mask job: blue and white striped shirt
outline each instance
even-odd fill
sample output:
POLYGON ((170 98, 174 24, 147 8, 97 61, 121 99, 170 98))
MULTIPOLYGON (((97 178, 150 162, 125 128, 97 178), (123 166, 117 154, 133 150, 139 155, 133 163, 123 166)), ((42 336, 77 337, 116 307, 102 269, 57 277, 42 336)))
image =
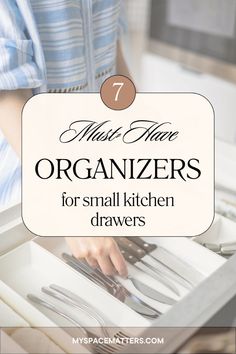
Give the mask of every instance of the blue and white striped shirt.
POLYGON ((5 0, 0 2, 0 90, 10 90, 22 88, 38 88, 44 92, 46 83, 48 90, 57 91, 81 90, 92 91, 98 90, 101 83, 106 77, 115 72, 116 58, 116 48, 120 25, 122 21, 120 17, 120 0, 5 0))
MULTIPOLYGON (((120 29, 125 24, 121 15, 120 17, 121 0, 0 0, 0 90, 13 90, 31 88, 36 92, 45 92, 98 91, 102 82, 116 70, 116 58, 117 40, 119 36, 120 29)), ((7 201, 11 200, 11 195, 19 195, 20 167, 12 150, 0 134, 0 204, 7 201)))

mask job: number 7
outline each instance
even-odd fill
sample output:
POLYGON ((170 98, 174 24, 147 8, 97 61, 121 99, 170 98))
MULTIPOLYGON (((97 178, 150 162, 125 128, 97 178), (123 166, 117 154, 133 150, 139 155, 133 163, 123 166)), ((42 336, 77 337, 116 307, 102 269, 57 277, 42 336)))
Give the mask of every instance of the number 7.
POLYGON ((115 83, 114 82, 113 87, 119 86, 118 87, 117 92, 115 98, 116 103, 119 99, 119 95, 121 90, 124 85, 124 83, 117 83, 119 82, 115 83))

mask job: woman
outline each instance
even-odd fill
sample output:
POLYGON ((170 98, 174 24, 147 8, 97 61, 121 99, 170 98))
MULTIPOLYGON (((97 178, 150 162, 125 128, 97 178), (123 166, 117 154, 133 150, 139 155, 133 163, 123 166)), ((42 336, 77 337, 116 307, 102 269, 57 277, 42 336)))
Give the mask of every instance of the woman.
MULTIPOLYGON (((120 15, 121 0, 5 0, 0 3, 0 127, 5 137, 0 135, 0 203, 10 203, 19 198, 20 188, 20 163, 16 155, 20 156, 21 118, 21 110, 25 103, 35 92, 94 92, 99 91, 102 82, 108 77, 115 73, 129 75, 123 58, 119 43, 119 37, 123 21, 120 15)), ((113 238, 104 238, 90 237, 86 238, 66 238, 74 255, 79 258, 85 258, 93 268, 99 265, 104 273, 111 274, 117 272, 123 276, 127 275, 126 265, 117 245, 113 238)))

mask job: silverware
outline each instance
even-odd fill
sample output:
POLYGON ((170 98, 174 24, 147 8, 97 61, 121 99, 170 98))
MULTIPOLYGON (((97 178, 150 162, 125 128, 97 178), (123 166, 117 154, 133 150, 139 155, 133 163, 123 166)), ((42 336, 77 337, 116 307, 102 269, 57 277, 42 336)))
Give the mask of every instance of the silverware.
POLYGON ((95 277, 87 272, 81 267, 73 261, 71 261, 67 260, 66 263, 75 270, 77 271, 91 281, 100 287, 101 287, 106 291, 113 295, 114 289, 109 285, 95 277))
MULTIPOLYGON (((117 242, 118 244, 121 248, 121 252, 126 260, 128 262, 134 266, 136 268, 147 274, 161 283, 170 290, 174 292, 175 294, 179 296, 180 295, 179 291, 175 285, 163 274, 157 269, 143 260, 135 256, 134 254, 135 252, 137 256, 137 252, 133 251, 133 243, 126 238, 122 237, 117 237, 117 242)), ((137 247, 134 243, 134 247, 136 248, 137 247)))
POLYGON ((113 295, 117 292, 117 287, 115 283, 102 273, 101 274, 87 264, 74 258, 74 257, 64 253, 63 252, 62 257, 66 260, 67 264, 71 266, 85 276, 98 285, 101 286, 111 294, 113 295))
MULTIPOLYGON (((139 290, 142 294, 159 302, 164 304, 171 305, 175 304, 177 301, 169 296, 166 295, 157 290, 150 287, 145 284, 138 279, 133 277, 130 275, 128 275, 128 279, 132 282, 136 289, 139 290)), ((131 256, 123 250, 121 251, 125 259, 131 258, 132 257, 133 259, 133 256, 131 256)))
POLYGON ((105 337, 109 337, 109 334, 106 329, 106 324, 104 320, 94 308, 84 300, 75 294, 64 288, 56 285, 51 285, 48 287, 42 287, 41 291, 52 297, 60 301, 78 309, 78 310, 82 311, 89 317, 96 321, 100 327, 102 332, 105 337))
POLYGON ((62 256, 69 265, 92 281, 103 287, 107 291, 117 299, 122 302, 136 312, 145 317, 150 319, 154 319, 160 316, 161 312, 155 309, 140 299, 129 291, 118 281, 112 277, 104 275, 99 269, 94 269, 90 267, 87 263, 78 260, 72 256, 71 256, 63 252, 62 256))
POLYGON ((221 254, 224 255, 233 255, 236 251, 236 242, 231 242, 233 243, 225 243, 220 245, 221 247, 221 254))
MULTIPOLYGON (((110 286, 116 286, 117 284, 118 283, 113 280, 111 280, 111 278, 106 276, 97 269, 94 270, 93 268, 89 267, 90 266, 86 263, 79 261, 73 257, 69 256, 70 258, 69 258, 71 261, 71 257, 78 266, 82 264, 83 264, 83 269, 86 270, 86 267, 89 271, 90 269, 90 276, 92 271, 93 272, 96 274, 96 278, 98 275, 100 279, 104 278, 104 280, 111 282, 113 282, 114 283, 110 286)), ((158 291, 153 289, 153 290, 155 294, 155 299, 156 301, 170 305, 173 305, 177 301, 172 298, 158 291)), ((131 280, 134 286, 137 288, 138 287, 134 285, 139 283, 142 285, 143 283, 137 279, 135 279, 130 276, 128 279, 131 280), (133 280, 135 280, 135 284, 133 281, 133 280)), ((68 260, 68 255, 63 254, 63 258, 65 259, 67 258, 68 260)), ((145 293, 144 295, 148 296, 148 292, 146 291, 147 287, 145 287, 145 293)), ((140 286, 138 290, 140 291, 140 286)), ((154 298, 152 297, 151 297, 152 299, 154 298)))
MULTIPOLYGON (((98 268, 97 268, 93 271, 97 272, 95 273, 101 276, 99 277, 103 277, 108 280, 107 281, 111 282, 111 285, 114 287, 121 287, 127 292, 128 290, 118 281, 113 277, 104 275, 100 269, 98 268)), ((163 295, 165 299, 164 301, 167 301, 172 303, 172 301, 176 302, 177 301, 173 299, 161 293, 160 292, 160 296, 163 295)), ((91 267, 86 263, 88 262, 82 261, 77 261, 80 262, 84 265, 83 266, 87 267, 91 269, 91 267)), ((129 256, 129 255, 124 254, 125 258, 129 256)), ((142 282, 137 279, 137 282, 143 283, 142 282)), ((149 305, 145 304, 145 306, 151 307, 149 305)), ((125 253, 125 251, 122 251, 122 253, 125 253)), ((158 290, 157 293, 159 293, 158 290)))
POLYGON ((145 284, 139 280, 130 276, 127 278, 132 282, 136 289, 142 293, 144 295, 160 303, 162 303, 168 305, 174 305, 176 302, 177 301, 159 292, 155 289, 153 289, 145 284))
MULTIPOLYGON (((145 303, 134 295, 129 292, 120 282, 113 277, 104 275, 100 269, 98 268, 95 269, 96 274, 100 275, 100 276, 105 278, 107 281, 111 282, 111 284, 114 288, 125 291, 126 296, 128 293, 129 297, 128 299, 130 302, 130 296, 132 296, 132 306, 133 304, 133 300, 136 299, 137 306, 138 305, 140 305, 140 303, 144 304, 144 305, 153 311, 155 311, 158 316, 162 313, 161 312, 154 309, 149 305, 145 303), (138 304, 137 302, 138 299, 138 304)), ((89 267, 91 267, 84 261, 79 261, 81 262, 85 265, 89 267)), ((138 312, 141 311, 137 309, 137 313, 138 312)), ((136 281, 139 283, 139 280, 136 281)), ((140 284, 142 284, 141 281, 140 284)))
MULTIPOLYGON (((67 320, 75 326, 82 332, 82 336, 87 337, 98 338, 97 336, 83 328, 80 323, 69 315, 63 310, 62 310, 53 304, 43 299, 32 294, 27 294, 27 298, 31 301, 48 309, 67 320)), ((87 345, 89 349, 94 349, 96 353, 104 353, 111 354, 116 352, 125 344, 119 344, 119 343, 114 345, 106 344, 92 344, 87 345)), ((121 332, 119 332, 113 337, 116 338, 122 338, 126 337, 127 339, 127 336, 121 332)))
POLYGON ((129 241, 130 240, 138 246, 139 246, 139 251, 137 251, 140 257, 145 257, 146 261, 150 257, 151 260, 155 260, 159 266, 162 265, 162 271, 167 275, 180 284, 188 288, 190 288, 200 283, 204 279, 204 275, 186 263, 164 248, 155 244, 148 243, 139 237, 128 237, 129 241))
POLYGON ((233 243, 217 243, 219 244, 213 243, 200 243, 200 244, 213 252, 214 252, 222 256, 232 256, 236 251, 236 242, 231 242, 233 243))
POLYGON ((43 299, 32 294, 28 294, 27 297, 29 300, 46 308, 59 315, 67 320, 73 324, 80 329, 83 335, 87 337, 88 335, 88 333, 82 326, 78 321, 71 317, 71 315, 67 314, 66 311, 62 310, 55 305, 50 302, 43 299))

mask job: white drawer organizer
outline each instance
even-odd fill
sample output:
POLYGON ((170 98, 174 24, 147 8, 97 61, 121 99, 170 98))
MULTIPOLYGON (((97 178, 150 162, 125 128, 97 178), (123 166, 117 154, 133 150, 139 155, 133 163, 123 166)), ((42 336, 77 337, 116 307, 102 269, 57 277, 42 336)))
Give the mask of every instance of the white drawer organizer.
MULTIPOLYGON (((72 353, 79 349, 72 345, 70 335, 62 329, 59 337, 45 327, 70 327, 70 322, 66 322, 50 311, 31 303, 27 298, 28 292, 40 296, 42 287, 53 283, 64 287, 76 293, 94 306, 106 321, 107 327, 111 327, 111 336, 115 334, 118 328, 123 333, 134 336, 142 335, 143 328, 150 328, 154 323, 140 315, 68 266, 61 258, 62 252, 68 252, 68 246, 63 238, 46 238, 36 237, 27 230, 14 213, 16 206, 4 212, 5 224, 0 227, 0 299, 16 312, 29 325, 35 327, 43 327, 49 337, 64 350, 72 353)), ((215 254, 192 240, 185 238, 150 238, 149 241, 162 246, 203 274, 207 278, 225 263, 225 259, 215 254)), ((128 289, 135 293, 147 303, 164 313, 159 317, 163 318, 175 308, 178 303, 172 307, 158 303, 140 294, 133 286, 129 280, 120 280, 126 285, 128 289)), ((162 290, 162 285, 148 276, 140 273, 133 267, 129 265, 129 273, 137 276, 143 281, 157 289, 162 290)), ((93 323, 80 314, 80 319, 86 327, 95 327, 93 323)), ((187 297, 187 291, 180 287, 181 298, 179 302, 184 301, 187 297)), ((99 328, 93 330, 95 334, 99 334, 99 328)), ((195 292, 195 288, 189 292, 195 292)), ((157 327, 159 319, 155 323, 157 327)))

